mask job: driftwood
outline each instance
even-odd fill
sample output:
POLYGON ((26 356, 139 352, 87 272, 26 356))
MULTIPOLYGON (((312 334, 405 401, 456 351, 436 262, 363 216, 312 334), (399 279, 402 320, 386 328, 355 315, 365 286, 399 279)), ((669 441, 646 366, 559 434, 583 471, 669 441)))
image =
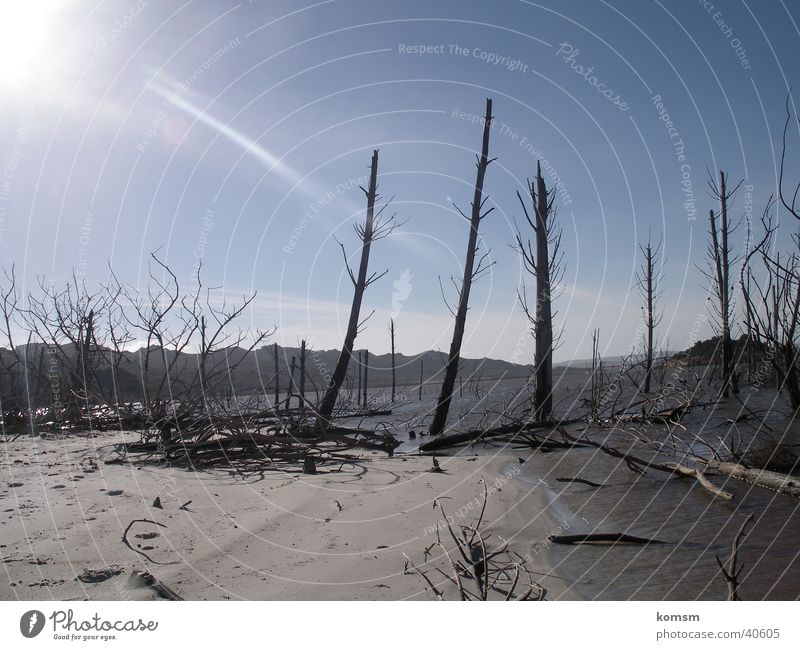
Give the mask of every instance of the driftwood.
POLYGON ((697 479, 700 484, 711 493, 725 500, 732 500, 734 495, 717 487, 707 478, 703 472, 697 469, 684 466, 680 464, 670 464, 674 471, 680 475, 697 479))
POLYGON ((591 533, 580 535, 552 535, 548 537, 549 541, 556 544, 574 545, 587 544, 637 544, 641 545, 652 544, 664 544, 667 542, 647 538, 643 538, 622 533, 591 533))
POLYGON ((784 474, 777 472, 766 470, 748 468, 736 463, 711 460, 706 462, 708 469, 716 473, 728 475, 741 480, 800 499, 800 477, 784 474))
POLYGON ((509 436, 509 440, 514 440, 514 436, 525 433, 553 427, 552 423, 548 422, 531 421, 526 423, 515 423, 487 429, 479 429, 440 435, 427 442, 420 445, 419 449, 422 453, 479 441, 491 438, 495 439, 504 436, 509 436))

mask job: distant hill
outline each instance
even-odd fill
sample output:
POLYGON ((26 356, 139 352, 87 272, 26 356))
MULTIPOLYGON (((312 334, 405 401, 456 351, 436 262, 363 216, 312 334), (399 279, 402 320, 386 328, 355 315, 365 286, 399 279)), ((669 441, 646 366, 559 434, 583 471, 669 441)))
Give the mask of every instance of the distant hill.
MULTIPOLYGON (((692 346, 685 350, 674 354, 672 358, 683 361, 689 365, 708 365, 719 359, 721 354, 721 337, 717 336, 709 339, 695 342, 692 346)), ((733 354, 734 358, 741 357, 747 351, 748 344, 746 335, 742 335, 739 339, 733 339, 733 354)), ((760 358, 761 352, 757 345, 753 345, 756 358, 760 358)))
MULTIPOLYGON (((440 375, 447 361, 447 354, 429 350, 416 355, 396 354, 396 380, 398 386, 418 385, 421 368, 426 381, 440 375)), ((461 359, 461 376, 474 378, 479 376, 483 379, 512 378, 528 378, 533 367, 494 359, 461 359)), ((328 377, 335 367, 340 354, 340 350, 307 350, 306 369, 308 379, 320 386, 326 385, 328 377)), ((274 346, 267 346, 258 350, 252 361, 243 363, 237 371, 239 375, 246 374, 246 379, 238 378, 249 386, 258 385, 257 374, 271 378, 274 374, 274 346)), ((379 355, 370 354, 367 366, 368 386, 375 387, 391 385, 391 355, 387 353, 379 355)), ((299 365, 300 348, 278 346, 279 365, 283 366, 280 381, 285 387, 292 356, 299 365)), ((347 374, 354 380, 359 370, 359 355, 363 350, 355 350, 347 374)))
MULTIPOLYGON (((206 363, 210 367, 219 362, 225 363, 226 356, 232 366, 238 364, 231 376, 232 389, 239 394, 273 390, 275 376, 274 345, 269 345, 249 353, 245 349, 236 348, 217 352, 206 363)), ((441 374, 447 359, 446 354, 430 350, 416 355, 396 354, 396 377, 398 389, 418 385, 422 368, 424 381, 436 380, 441 374)), ((495 359, 462 359, 460 376, 466 379, 528 378, 533 367, 495 359)), ((161 353, 151 355, 147 374, 151 386, 156 385, 163 375, 165 364, 172 365, 171 379, 177 383, 190 380, 197 372, 200 357, 192 353, 181 353, 176 360, 175 353, 168 352, 162 357, 161 353)), ((143 377, 143 350, 123 352, 117 373, 118 386, 122 399, 137 399, 143 377)), ((339 357, 339 350, 309 350, 306 359, 306 373, 308 390, 313 391, 315 386, 321 390, 326 385, 339 357)), ((391 386, 391 355, 370 355, 367 366, 368 384, 371 388, 391 386)), ((300 348, 278 346, 279 383, 283 390, 288 386, 291 363, 295 357, 298 381, 300 348)), ((97 361, 100 357, 109 358, 108 350, 103 356, 96 350, 91 353, 98 365, 97 376, 105 388, 111 386, 112 374, 110 364, 97 361)), ((39 365, 47 358, 46 348, 39 343, 18 348, 26 351, 30 364, 39 365)), ((348 383, 356 383, 359 370, 359 354, 362 350, 356 350, 348 368, 348 383)), ((8 360, 8 349, 0 348, 0 356, 8 360)), ((0 371, 0 385, 4 382, 0 371)))

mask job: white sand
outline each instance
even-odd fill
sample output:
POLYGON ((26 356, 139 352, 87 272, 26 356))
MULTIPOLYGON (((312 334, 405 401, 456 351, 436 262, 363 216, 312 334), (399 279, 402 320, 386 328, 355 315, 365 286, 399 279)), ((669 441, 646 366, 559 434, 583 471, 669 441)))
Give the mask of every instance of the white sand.
MULTIPOLYGON (((111 446, 124 439, 118 432, 39 440, 22 438, 4 445, 0 483, 0 555, 8 580, 0 580, 0 599, 158 599, 152 589, 132 586, 128 578, 134 570, 147 570, 185 599, 383 599, 430 598, 418 577, 403 574, 405 552, 421 565, 424 550, 434 539, 433 527, 442 515, 432 502, 443 495, 446 512, 467 523, 476 517, 481 476, 491 483, 514 466, 516 456, 441 458, 446 474, 429 473, 431 458, 363 453, 364 462, 337 473, 324 472, 314 476, 273 472, 245 479, 224 470, 207 473, 139 465, 108 465, 103 461, 116 455, 111 446), (122 534, 132 519, 154 519, 166 528, 144 523, 135 525, 128 537, 159 564, 147 561, 123 545, 122 534), (115 567, 122 573, 103 582, 85 583, 75 578, 86 569, 96 570, 115 567), (151 507, 158 495, 164 509, 151 507), (186 511, 179 506, 191 500, 186 511)), ((507 477, 500 480, 490 498, 486 517, 489 532, 512 540, 511 547, 522 554, 531 554, 530 569, 547 574, 550 570, 548 550, 535 550, 559 524, 544 490, 507 477)), ((543 577, 541 581, 549 590, 548 598, 578 596, 567 590, 569 579, 543 577)))

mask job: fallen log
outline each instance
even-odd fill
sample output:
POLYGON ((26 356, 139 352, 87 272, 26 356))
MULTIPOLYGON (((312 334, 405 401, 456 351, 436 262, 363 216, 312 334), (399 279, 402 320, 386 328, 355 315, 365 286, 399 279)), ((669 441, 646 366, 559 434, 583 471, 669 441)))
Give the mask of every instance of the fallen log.
POLYGON ((620 451, 605 444, 592 441, 587 438, 579 440, 567 433, 563 428, 559 428, 562 435, 566 440, 571 440, 575 442, 581 442, 598 449, 611 456, 623 460, 631 471, 638 474, 645 474, 645 468, 681 476, 690 476, 696 478, 701 485, 715 495, 727 500, 731 500, 733 495, 717 488, 706 478, 704 474, 676 463, 666 464, 639 458, 626 451, 620 451))
POLYGON ((516 435, 537 430, 546 429, 555 427, 552 422, 532 421, 531 422, 510 424, 488 429, 479 429, 440 435, 427 442, 420 445, 419 450, 423 452, 433 451, 453 446, 475 442, 485 439, 509 436, 511 440, 516 435))
POLYGON ((623 533, 589 533, 591 534, 563 535, 552 535, 548 537, 549 541, 556 544, 574 545, 587 544, 636 544, 640 545, 653 544, 665 544, 665 542, 658 540, 634 536, 623 533))
POLYGON ((716 473, 728 475, 741 480, 800 499, 800 477, 767 470, 748 468, 736 463, 710 460, 705 462, 709 470, 716 473))

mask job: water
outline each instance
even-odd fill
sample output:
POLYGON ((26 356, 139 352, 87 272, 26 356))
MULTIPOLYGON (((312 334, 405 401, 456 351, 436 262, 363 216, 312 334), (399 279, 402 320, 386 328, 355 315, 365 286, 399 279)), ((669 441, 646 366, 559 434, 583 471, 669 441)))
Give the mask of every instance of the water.
MULTIPOLYGON (((569 586, 574 594, 590 599, 684 600, 728 598, 728 588, 715 557, 727 562, 732 541, 748 512, 756 516, 738 554, 744 568, 740 576, 742 599, 800 599, 800 501, 726 476, 710 476, 715 485, 735 494, 730 503, 714 497, 691 478, 679 478, 652 470, 642 477, 635 474, 622 462, 596 449, 573 449, 568 452, 544 453, 479 445, 468 449, 469 453, 504 453, 515 464, 522 455, 526 460, 514 480, 545 495, 549 520, 566 534, 622 532, 665 542, 651 545, 565 546, 523 537, 518 543, 536 559, 540 556, 554 567, 553 573, 561 577, 564 590, 550 588, 550 598, 558 598, 569 586), (608 485, 597 489, 585 485, 555 481, 562 477, 577 477, 608 485)), ((639 429, 636 435, 665 441, 705 457, 727 445, 744 447, 770 433, 762 428, 759 433, 748 422, 730 424, 740 411, 738 401, 721 408, 695 409, 670 431, 660 425, 639 429)), ((454 429, 478 427, 483 423, 499 424, 499 414, 521 386, 518 381, 496 383, 493 390, 480 396, 454 397, 452 408, 454 429)), ((390 419, 403 443, 398 452, 413 453, 421 440, 408 441, 407 430, 425 430, 437 398, 433 390, 424 400, 396 404, 390 419)), ((782 433, 774 392, 765 390, 748 398, 750 407, 769 421, 775 435, 782 433)), ((577 405, 577 394, 584 384, 576 380, 570 390, 564 390, 559 399, 577 405)), ((622 446, 631 441, 630 434, 614 434, 614 445, 622 446)), ((359 425, 371 426, 369 419, 359 425)))

